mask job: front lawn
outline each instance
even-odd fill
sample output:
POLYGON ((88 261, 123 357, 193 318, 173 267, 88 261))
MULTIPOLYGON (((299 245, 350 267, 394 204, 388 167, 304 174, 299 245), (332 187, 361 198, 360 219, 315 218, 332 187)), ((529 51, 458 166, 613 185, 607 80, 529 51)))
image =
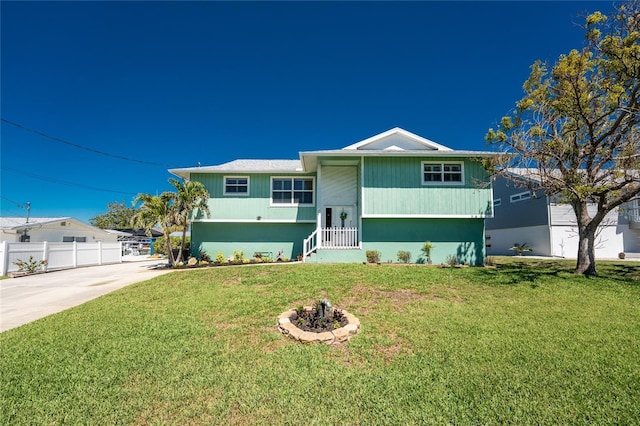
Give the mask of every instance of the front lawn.
POLYGON ((571 274, 573 262, 500 259, 498 268, 448 268, 390 265, 261 265, 179 271, 122 289, 73 309, 0 334, 0 424, 38 424, 319 424, 371 425, 386 424, 632 424, 638 421, 640 402, 640 264, 629 262, 599 262, 600 277, 588 278, 571 274), (284 311, 325 297, 360 318, 362 332, 341 346, 302 345, 278 333, 276 317, 284 311))

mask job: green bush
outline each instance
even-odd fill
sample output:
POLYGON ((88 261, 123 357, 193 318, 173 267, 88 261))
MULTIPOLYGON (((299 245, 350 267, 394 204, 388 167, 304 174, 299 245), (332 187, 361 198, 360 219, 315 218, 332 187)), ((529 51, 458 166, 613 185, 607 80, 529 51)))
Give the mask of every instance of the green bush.
POLYGON ((401 250, 397 252, 397 257, 399 262, 405 263, 409 263, 411 258, 411 254, 409 251, 405 251, 401 250))
POLYGON ((366 253, 367 262, 370 263, 379 263, 380 261, 381 253, 377 250, 367 250, 366 253))
POLYGON ((28 260, 24 261, 19 259, 12 263, 18 267, 20 272, 34 273, 38 271, 48 264, 46 260, 34 260, 33 256, 29 256, 28 260))
MULTIPOLYGON (((154 253, 159 254, 167 255, 166 236, 158 237, 154 243, 154 253)), ((173 249, 179 249, 182 241, 181 237, 173 236, 169 238, 171 238, 171 245, 173 249)), ((186 237, 185 242, 185 247, 187 250, 190 246, 190 237, 186 237)))

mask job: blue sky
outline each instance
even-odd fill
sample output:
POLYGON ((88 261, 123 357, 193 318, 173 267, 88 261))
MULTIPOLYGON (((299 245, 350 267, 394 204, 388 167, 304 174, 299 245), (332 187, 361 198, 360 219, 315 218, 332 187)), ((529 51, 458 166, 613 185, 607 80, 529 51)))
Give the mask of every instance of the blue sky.
POLYGON ((538 59, 554 63, 558 56, 583 45, 582 15, 598 10, 610 12, 611 2, 434 2, 0 2, 1 29, 1 118, 41 133, 1 122, 1 183, 0 216, 23 216, 27 211, 19 206, 31 202, 31 216, 71 216, 84 221, 106 211, 107 203, 117 201, 129 205, 137 193, 158 193, 170 189, 168 168, 219 164, 239 158, 296 159, 300 151, 340 148, 398 126, 454 149, 485 150, 484 133, 510 111, 519 98, 531 64, 538 59))

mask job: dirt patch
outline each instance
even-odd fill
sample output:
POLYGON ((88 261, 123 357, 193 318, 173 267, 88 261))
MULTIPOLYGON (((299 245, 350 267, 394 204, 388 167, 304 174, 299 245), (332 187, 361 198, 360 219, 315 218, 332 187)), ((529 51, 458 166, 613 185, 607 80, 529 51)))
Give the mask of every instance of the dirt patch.
POLYGON ((395 306, 397 312, 403 312, 406 305, 417 301, 446 302, 462 303, 464 300, 458 293, 458 289, 450 288, 447 289, 447 294, 442 294, 430 293, 432 294, 419 293, 410 289, 402 289, 390 291, 379 290, 370 288, 363 285, 356 285, 350 289, 350 296, 342 300, 341 305, 350 310, 356 310, 361 314, 365 315, 375 310, 377 305, 382 304, 390 304, 395 306))

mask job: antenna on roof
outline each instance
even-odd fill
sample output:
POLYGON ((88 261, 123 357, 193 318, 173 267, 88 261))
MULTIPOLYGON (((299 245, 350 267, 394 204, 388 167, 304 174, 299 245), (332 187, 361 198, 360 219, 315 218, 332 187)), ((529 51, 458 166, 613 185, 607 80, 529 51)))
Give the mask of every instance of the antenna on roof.
POLYGON ((26 223, 29 223, 30 209, 31 202, 26 202, 25 207, 27 211, 26 223))

